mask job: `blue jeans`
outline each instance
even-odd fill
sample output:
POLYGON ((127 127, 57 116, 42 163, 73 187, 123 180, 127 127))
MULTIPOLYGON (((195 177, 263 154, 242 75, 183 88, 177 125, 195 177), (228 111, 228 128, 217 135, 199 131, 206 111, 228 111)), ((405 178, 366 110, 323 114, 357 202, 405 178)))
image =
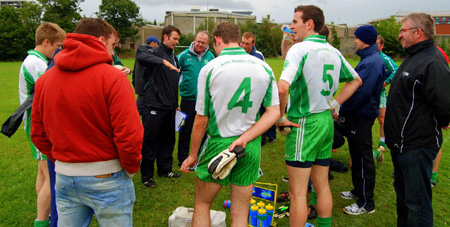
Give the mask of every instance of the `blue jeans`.
POLYGON ((57 174, 55 187, 58 216, 58 226, 71 226, 75 227, 88 226, 94 214, 94 212, 100 226, 133 226, 132 214, 135 197, 134 186, 131 178, 127 176, 124 170, 115 173, 112 173, 110 177, 98 178, 94 176, 80 177, 74 177, 57 174))
POLYGON ((410 227, 419 226, 433 226, 432 192, 430 182, 433 162, 439 150, 423 148, 415 149, 403 150, 403 153, 391 150, 392 161, 394 166, 394 186, 397 196, 397 226, 406 226, 410 227))

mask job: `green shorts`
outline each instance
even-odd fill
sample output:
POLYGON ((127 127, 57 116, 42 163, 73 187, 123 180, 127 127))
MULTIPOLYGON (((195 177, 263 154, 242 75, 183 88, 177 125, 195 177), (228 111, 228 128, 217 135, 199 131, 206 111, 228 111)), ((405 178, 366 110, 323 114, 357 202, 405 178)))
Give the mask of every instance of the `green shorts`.
POLYGON ((238 159, 235 165, 228 176, 222 180, 217 180, 212 178, 211 174, 208 173, 208 165, 211 159, 230 146, 232 142, 236 140, 239 137, 230 137, 226 138, 216 137, 208 137, 201 149, 195 171, 200 180, 206 182, 212 182, 227 186, 230 182, 235 185, 242 186, 252 185, 260 176, 260 167, 261 145, 261 138, 260 136, 246 144, 245 150, 246 154, 245 158, 238 159))
POLYGON ((30 123, 31 122, 30 115, 28 115, 28 117, 25 130, 27 135, 28 140, 30 145, 32 156, 33 159, 38 160, 47 160, 47 159, 46 155, 45 155, 38 150, 36 146, 35 146, 31 140, 30 133, 31 132, 30 123))
POLYGON ((383 88, 381 92, 380 98, 380 102, 379 106, 380 110, 382 108, 386 108, 387 102, 387 92, 386 88, 383 88))
POLYGON ((333 137, 334 135, 334 127, 331 112, 327 110, 327 111, 320 113, 312 114, 306 117, 299 118, 289 118, 290 121, 300 124, 300 128, 293 127, 291 133, 287 136, 285 146, 285 161, 295 161, 304 162, 308 161, 313 162, 317 159, 327 159, 331 157, 333 137))

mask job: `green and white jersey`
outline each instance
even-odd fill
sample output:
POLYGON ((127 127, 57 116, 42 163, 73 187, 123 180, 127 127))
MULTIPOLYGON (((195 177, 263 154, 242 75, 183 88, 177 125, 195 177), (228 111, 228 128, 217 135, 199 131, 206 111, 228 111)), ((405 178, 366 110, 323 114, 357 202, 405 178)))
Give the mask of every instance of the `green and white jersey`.
MULTIPOLYGON (((34 86, 36 81, 46 70, 48 66, 48 61, 44 55, 37 51, 33 50, 29 50, 28 55, 23 62, 20 69, 19 76, 19 93, 20 105, 30 96, 30 93, 34 86)), ((31 111, 27 111, 27 114, 24 115, 24 122, 27 123, 27 119, 31 111)), ((26 123, 25 126, 26 128, 26 123)))
POLYGON ((208 134, 213 137, 217 136, 226 137, 238 136, 242 134, 255 124, 259 117, 259 111, 261 103, 265 106, 279 105, 278 91, 276 81, 274 77, 273 72, 269 65, 259 59, 247 54, 243 48, 237 47, 223 49, 219 57, 213 60, 201 69, 198 80, 198 94, 196 106, 197 114, 208 116, 209 120, 207 130, 208 134))
POLYGON ((291 47, 287 54, 282 74, 279 80, 286 80, 290 85, 290 91, 287 115, 294 118, 304 117, 316 113, 320 113, 331 108, 329 104, 337 90, 340 82, 346 82, 354 80, 358 75, 348 62, 345 59, 339 51, 326 42, 325 36, 318 35, 314 35, 308 37, 301 42, 296 44, 291 47))

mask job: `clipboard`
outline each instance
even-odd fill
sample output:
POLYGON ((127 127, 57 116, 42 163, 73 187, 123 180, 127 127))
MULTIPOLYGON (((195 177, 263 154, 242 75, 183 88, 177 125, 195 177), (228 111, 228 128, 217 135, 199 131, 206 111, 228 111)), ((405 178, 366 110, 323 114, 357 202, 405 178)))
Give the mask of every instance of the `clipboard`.
POLYGON ((178 110, 176 111, 175 122, 175 131, 178 132, 181 130, 182 126, 184 126, 186 118, 187 118, 187 114, 185 114, 185 113, 178 110))

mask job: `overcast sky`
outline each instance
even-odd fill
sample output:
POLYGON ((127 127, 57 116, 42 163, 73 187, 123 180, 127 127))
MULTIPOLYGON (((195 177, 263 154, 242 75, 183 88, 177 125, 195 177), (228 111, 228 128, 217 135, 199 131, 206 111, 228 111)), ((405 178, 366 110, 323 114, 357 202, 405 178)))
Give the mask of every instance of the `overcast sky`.
MULTIPOLYGON (((194 7, 200 7, 201 11, 206 11, 207 7, 212 8, 217 8, 221 11, 227 11, 229 12, 237 10, 252 11, 257 17, 257 21, 260 22, 262 18, 270 14, 272 19, 279 23, 284 23, 292 21, 293 10, 296 6, 313 4, 319 6, 324 11, 325 17, 327 23, 333 22, 337 24, 347 23, 350 26, 355 26, 359 24, 363 24, 374 19, 389 17, 399 11, 450 11, 450 0, 430 0, 426 1, 422 0, 364 0, 135 0, 136 4, 140 7, 140 11, 144 19, 153 22, 154 18, 159 22, 164 22, 165 11, 188 11, 194 7)), ((81 5, 82 10, 81 15, 94 16, 97 11, 101 0, 86 0, 81 5)))

